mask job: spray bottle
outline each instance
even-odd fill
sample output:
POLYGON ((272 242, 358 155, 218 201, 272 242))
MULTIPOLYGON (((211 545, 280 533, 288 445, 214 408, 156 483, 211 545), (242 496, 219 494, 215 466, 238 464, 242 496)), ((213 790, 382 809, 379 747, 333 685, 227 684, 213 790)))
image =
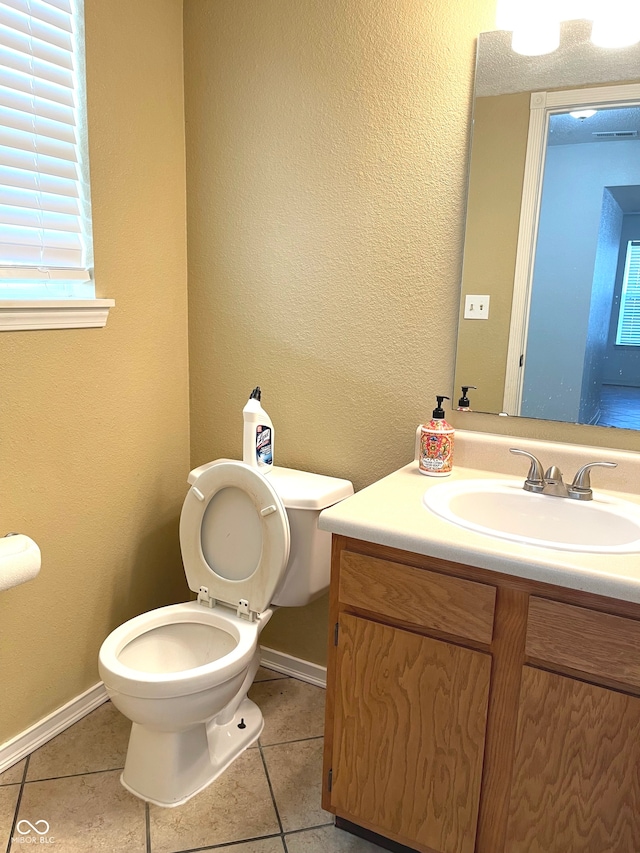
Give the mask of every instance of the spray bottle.
POLYGON ((260 402, 261 398, 261 390, 258 385, 251 393, 248 401, 243 410, 244 427, 243 434, 243 462, 265 474, 269 472, 273 465, 274 431, 272 422, 268 415, 263 409, 260 402))
POLYGON ((454 429, 445 419, 445 415, 442 405, 442 400, 451 398, 442 395, 436 395, 437 405, 433 412, 432 418, 428 423, 421 425, 419 460, 419 471, 428 476, 442 477, 447 476, 451 473, 453 461, 454 429))

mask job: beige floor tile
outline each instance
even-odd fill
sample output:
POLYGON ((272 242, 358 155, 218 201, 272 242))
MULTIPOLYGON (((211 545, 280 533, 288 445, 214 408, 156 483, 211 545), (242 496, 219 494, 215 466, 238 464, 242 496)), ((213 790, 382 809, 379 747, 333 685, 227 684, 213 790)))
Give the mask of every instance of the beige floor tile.
POLYGON ((334 825, 287 835, 286 838, 288 853, 384 853, 383 849, 377 845, 338 829, 334 825))
POLYGON ((0 788, 0 850, 6 851, 11 833, 20 786, 18 785, 13 785, 0 788))
POLYGON ((8 784, 13 784, 21 782, 23 775, 26 758, 11 767, 4 772, 0 774, 0 786, 8 784))
POLYGON ((249 696, 260 708, 266 721, 260 740, 261 745, 267 745, 323 735, 324 721, 325 689, 294 679, 261 682, 253 685, 249 692, 249 696))
POLYGON ((332 821, 334 816, 321 808, 323 737, 312 740, 302 741, 263 748, 263 753, 284 832, 321 825, 332 821))
POLYGON ((29 764, 27 781, 47 779, 63 776, 122 768, 124 765, 131 723, 117 711, 111 702, 107 702, 32 754, 29 764))
MULTIPOLYGON (((48 821, 50 835, 55 839, 53 849, 58 853, 112 853, 117 850, 129 853, 143 853, 146 849, 146 828, 144 803, 126 791, 119 782, 120 771, 110 771, 25 784, 18 816, 19 820, 27 820, 34 824, 43 820, 48 821)), ((16 853, 25 846, 13 843, 10 853, 16 853)))
POLYGON ((260 682, 269 680, 289 678, 290 677, 283 674, 267 668, 261 666, 258 670, 254 682, 260 682))
POLYGON ((150 806, 151 853, 166 853, 254 838, 280 832, 260 754, 256 749, 245 752, 216 780, 209 787, 182 806, 169 809, 150 806))
POLYGON ((284 849, 281 837, 276 838, 262 839, 254 841, 215 848, 215 853, 284 853, 284 849))

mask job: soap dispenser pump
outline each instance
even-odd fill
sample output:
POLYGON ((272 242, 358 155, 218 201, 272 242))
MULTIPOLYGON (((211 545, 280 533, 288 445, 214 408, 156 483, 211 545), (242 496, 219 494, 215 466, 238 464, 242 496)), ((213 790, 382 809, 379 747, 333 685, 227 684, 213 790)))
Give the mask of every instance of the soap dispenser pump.
POLYGON ((442 407, 443 399, 451 399, 443 395, 436 395, 437 405, 433 412, 432 418, 428 423, 421 425, 419 460, 419 471, 428 476, 442 477, 447 476, 451 473, 453 461, 454 435, 454 429, 445 419, 445 413, 442 407))
POLYGON ((461 386, 462 391, 462 395, 458 402, 458 411, 470 411, 470 401, 467 395, 468 389, 477 390, 476 386, 461 386))

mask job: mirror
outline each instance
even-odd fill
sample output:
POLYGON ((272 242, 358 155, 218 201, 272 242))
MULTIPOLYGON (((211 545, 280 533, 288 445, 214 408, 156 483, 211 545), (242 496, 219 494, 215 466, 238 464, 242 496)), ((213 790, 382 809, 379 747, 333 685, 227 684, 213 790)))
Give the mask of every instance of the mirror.
POLYGON ((611 51, 591 45, 589 21, 564 22, 560 49, 543 57, 526 57, 511 52, 509 32, 482 33, 478 40, 474 115, 457 354, 455 401, 463 384, 477 386, 469 395, 472 410, 572 422, 640 429, 640 83, 640 45, 611 51), (592 107, 596 114, 576 119, 569 113, 592 107), (634 302, 634 284, 638 289, 638 303, 634 302))

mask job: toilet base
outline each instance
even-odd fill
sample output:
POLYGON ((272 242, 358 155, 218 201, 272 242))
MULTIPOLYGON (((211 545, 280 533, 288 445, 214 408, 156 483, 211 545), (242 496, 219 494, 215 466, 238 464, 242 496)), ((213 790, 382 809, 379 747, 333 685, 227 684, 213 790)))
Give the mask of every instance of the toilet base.
POLYGON ((133 723, 124 771, 120 777, 122 785, 134 795, 150 803, 164 807, 175 807, 181 805, 203 790, 225 771, 237 757, 257 740, 263 730, 264 722, 260 709, 246 697, 229 723, 218 725, 215 718, 207 724, 201 724, 185 731, 175 732, 153 731, 133 723))

